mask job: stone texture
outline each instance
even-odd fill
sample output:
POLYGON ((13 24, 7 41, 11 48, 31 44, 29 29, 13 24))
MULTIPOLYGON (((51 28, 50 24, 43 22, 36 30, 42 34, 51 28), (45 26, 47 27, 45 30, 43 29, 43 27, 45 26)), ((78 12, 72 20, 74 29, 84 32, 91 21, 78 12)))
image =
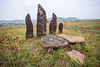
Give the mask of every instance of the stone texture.
POLYGON ((68 46, 69 43, 65 40, 57 36, 53 35, 49 35, 47 36, 43 36, 41 39, 41 44, 43 48, 55 48, 64 47, 68 46))
POLYGON ((52 16, 52 20, 50 21, 49 28, 49 34, 54 34, 56 32, 57 24, 57 17, 53 12, 52 16))
POLYGON ((67 55, 72 58, 78 60, 81 65, 85 64, 84 63, 84 61, 85 55, 80 52, 75 50, 70 50, 72 51, 67 52, 67 55))
POLYGON ((59 25, 59 33, 62 33, 63 31, 63 24, 61 22, 59 25))
POLYGON ((46 24, 47 20, 46 17, 46 13, 42 6, 39 4, 38 3, 38 7, 37 20, 37 36, 40 36, 46 34, 46 24))
POLYGON ((33 24, 32 23, 30 14, 27 14, 25 18, 26 26, 26 38, 32 38, 33 36, 33 24))
POLYGON ((85 39, 83 37, 79 36, 74 36, 62 34, 58 35, 58 36, 64 39, 70 43, 81 43, 85 42, 85 39))

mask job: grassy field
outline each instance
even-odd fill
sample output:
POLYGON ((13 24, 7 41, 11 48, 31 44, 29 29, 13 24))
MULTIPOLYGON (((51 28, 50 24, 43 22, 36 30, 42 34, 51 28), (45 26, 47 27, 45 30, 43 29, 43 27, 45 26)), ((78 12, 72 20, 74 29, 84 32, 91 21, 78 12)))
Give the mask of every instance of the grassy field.
MULTIPOLYGON (((26 30, 25 25, 21 25, 9 26, 0 27, 0 66, 3 67, 80 67, 80 65, 74 60, 67 56, 66 52, 66 48, 64 48, 54 49, 52 54, 48 54, 46 50, 41 47, 40 42, 41 38, 37 38, 36 35, 36 26, 34 23, 34 38, 26 40, 26 36, 25 38, 26 32, 25 34, 26 30)), ((100 65, 100 21, 67 21, 62 23, 64 24, 63 34, 71 35, 75 35, 84 37, 86 41, 85 43, 81 44, 70 44, 70 45, 67 49, 68 51, 73 50, 71 49, 77 50, 86 55, 85 62, 84 66, 82 67, 99 67, 100 65)), ((49 30, 48 25, 50 24, 47 24, 47 35, 49 35, 49 30)), ((58 35, 58 29, 57 27, 56 35, 58 35)))

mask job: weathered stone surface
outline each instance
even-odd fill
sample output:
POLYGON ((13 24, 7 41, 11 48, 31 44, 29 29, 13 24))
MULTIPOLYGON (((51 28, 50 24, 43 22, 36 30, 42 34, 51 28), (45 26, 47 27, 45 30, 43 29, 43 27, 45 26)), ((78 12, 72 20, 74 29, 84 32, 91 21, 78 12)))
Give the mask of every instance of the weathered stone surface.
POLYGON ((40 36, 46 34, 46 24, 47 20, 46 17, 46 13, 42 6, 39 4, 38 3, 38 7, 37 20, 37 36, 40 36))
POLYGON ((57 17, 53 12, 52 16, 52 20, 50 21, 49 28, 49 34, 54 34, 56 32, 57 24, 57 17))
POLYGON ((27 14, 25 18, 26 26, 26 38, 32 38, 33 36, 33 24, 32 23, 30 14, 27 14))
POLYGON ((63 24, 61 22, 59 25, 59 33, 62 33, 63 31, 63 24))
POLYGON ((85 39, 83 37, 77 36, 73 36, 62 34, 61 34, 57 36, 61 37, 70 43, 81 43, 85 42, 85 39))
POLYGON ((78 60, 81 65, 85 64, 84 63, 85 55, 81 53, 80 52, 75 50, 70 50, 72 51, 67 52, 67 55, 72 58, 78 60))
POLYGON ((47 36, 43 36, 41 39, 41 44, 43 48, 55 48, 64 47, 68 46, 69 43, 65 40, 57 36, 53 35, 49 35, 47 36))

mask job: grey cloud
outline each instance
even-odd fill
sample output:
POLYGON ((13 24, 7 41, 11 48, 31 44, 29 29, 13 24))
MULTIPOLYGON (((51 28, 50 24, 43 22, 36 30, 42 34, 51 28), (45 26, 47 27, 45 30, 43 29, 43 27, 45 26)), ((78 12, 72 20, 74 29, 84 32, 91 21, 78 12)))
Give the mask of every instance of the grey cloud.
POLYGON ((54 12, 54 13, 58 15, 56 16, 63 17, 73 17, 84 18, 82 19, 87 18, 100 18, 99 11, 100 13, 100 0, 0 0, 0 19, 24 19, 26 14, 29 13, 31 14, 32 19, 36 19, 37 17, 36 18, 37 14, 37 5, 40 4, 43 6, 46 11, 47 15, 48 18, 52 16, 52 12, 54 12))

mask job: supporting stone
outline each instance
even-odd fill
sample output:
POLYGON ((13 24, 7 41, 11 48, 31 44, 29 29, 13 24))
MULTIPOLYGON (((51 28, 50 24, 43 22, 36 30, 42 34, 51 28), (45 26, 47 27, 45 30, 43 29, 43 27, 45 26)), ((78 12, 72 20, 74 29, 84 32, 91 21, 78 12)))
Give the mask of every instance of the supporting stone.
POLYGON ((57 24, 57 17, 53 12, 52 16, 52 20, 50 21, 49 28, 49 34, 54 34, 56 32, 57 24))
POLYGON ((46 17, 46 13, 42 6, 39 4, 38 3, 38 7, 37 20, 37 35, 38 37, 42 35, 45 35, 46 33, 46 24, 47 20, 46 17))
POLYGON ((30 14, 27 14, 25 18, 26 26, 26 38, 32 38, 33 36, 33 24, 32 23, 30 14))

